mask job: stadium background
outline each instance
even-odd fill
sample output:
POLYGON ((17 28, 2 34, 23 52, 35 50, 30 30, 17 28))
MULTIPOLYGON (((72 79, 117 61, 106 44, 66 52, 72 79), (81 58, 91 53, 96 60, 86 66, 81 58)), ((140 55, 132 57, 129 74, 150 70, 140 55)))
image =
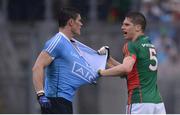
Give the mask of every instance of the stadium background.
MULTIPOLYGON (((159 69, 159 74, 158 83, 168 113, 180 113, 180 97, 180 89, 179 91, 180 83, 180 60, 179 56, 180 52, 180 42, 179 38, 180 34, 180 8, 180 0, 0 0, 0 61, 0 113, 40 113, 39 103, 38 105, 32 84, 32 78, 31 68, 38 54, 41 50, 45 41, 55 33, 58 31, 58 25, 56 19, 59 7, 71 6, 75 7, 81 11, 84 22, 84 26, 82 29, 82 35, 77 39, 79 40, 96 50, 103 45, 109 45, 111 50, 111 55, 121 62, 122 60, 122 54, 121 49, 124 41, 120 29, 121 23, 125 14, 129 11, 139 11, 145 14, 148 21, 148 27, 146 33, 151 39, 158 49, 159 69)), ((104 114, 125 113, 125 107, 127 98, 126 81, 118 77, 116 78, 100 78, 97 85, 87 85, 80 88, 76 95, 74 106, 74 113, 102 113, 104 114)))

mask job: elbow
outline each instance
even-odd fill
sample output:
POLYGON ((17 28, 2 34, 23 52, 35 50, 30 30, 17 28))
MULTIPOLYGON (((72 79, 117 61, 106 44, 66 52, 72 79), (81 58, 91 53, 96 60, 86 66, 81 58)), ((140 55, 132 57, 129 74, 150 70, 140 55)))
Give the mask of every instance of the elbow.
POLYGON ((37 66, 33 66, 32 69, 33 74, 37 69, 37 66))
POLYGON ((33 73, 40 70, 42 68, 44 68, 42 66, 38 65, 34 65, 32 69, 32 71, 33 73))

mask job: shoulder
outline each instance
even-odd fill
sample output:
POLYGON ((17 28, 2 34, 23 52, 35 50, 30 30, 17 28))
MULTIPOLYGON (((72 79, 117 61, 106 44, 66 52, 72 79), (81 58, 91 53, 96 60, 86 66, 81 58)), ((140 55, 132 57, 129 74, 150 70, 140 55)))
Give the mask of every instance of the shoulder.
POLYGON ((48 45, 54 45, 60 42, 63 38, 63 36, 62 35, 57 33, 57 34, 52 37, 48 40, 47 40, 45 44, 48 45))
POLYGON ((129 54, 129 50, 132 48, 130 48, 132 44, 131 45, 131 41, 129 41, 125 43, 124 42, 123 51, 124 54, 129 54))
POLYGON ((125 45, 128 49, 132 49, 137 48, 135 47, 139 44, 135 41, 136 42, 132 41, 130 41, 125 44, 125 45))
POLYGON ((63 36, 61 34, 57 34, 55 35, 47 41, 46 42, 44 48, 47 52, 51 52, 58 47, 55 46, 62 46, 58 44, 64 43, 63 42, 62 39, 63 41, 63 36))
POLYGON ((123 46, 123 53, 128 47, 128 42, 125 42, 123 46))

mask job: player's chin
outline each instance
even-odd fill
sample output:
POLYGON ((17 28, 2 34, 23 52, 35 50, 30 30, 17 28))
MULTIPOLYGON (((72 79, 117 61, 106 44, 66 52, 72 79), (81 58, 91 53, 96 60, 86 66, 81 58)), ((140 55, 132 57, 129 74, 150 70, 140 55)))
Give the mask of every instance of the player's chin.
POLYGON ((81 34, 80 30, 79 32, 75 32, 75 35, 80 35, 81 34))
POLYGON ((126 34, 123 35, 125 40, 126 38, 127 40, 130 39, 130 36, 126 34))
POLYGON ((79 31, 77 31, 77 34, 80 35, 82 33, 79 31))
POLYGON ((128 39, 128 38, 124 33, 123 37, 126 39, 128 39))

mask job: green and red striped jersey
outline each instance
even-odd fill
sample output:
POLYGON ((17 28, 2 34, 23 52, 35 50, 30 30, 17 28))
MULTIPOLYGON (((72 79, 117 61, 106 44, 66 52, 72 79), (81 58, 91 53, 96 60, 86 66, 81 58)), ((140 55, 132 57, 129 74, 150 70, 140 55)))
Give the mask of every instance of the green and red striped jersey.
POLYGON ((135 58, 135 63, 132 70, 127 76, 128 98, 128 104, 137 103, 157 103, 162 102, 162 101, 157 85, 157 72, 158 62, 156 52, 156 50, 154 46, 150 41, 148 37, 143 35, 144 36, 140 36, 134 41, 129 41, 124 45, 123 50, 124 56, 132 56, 134 60, 135 58))

